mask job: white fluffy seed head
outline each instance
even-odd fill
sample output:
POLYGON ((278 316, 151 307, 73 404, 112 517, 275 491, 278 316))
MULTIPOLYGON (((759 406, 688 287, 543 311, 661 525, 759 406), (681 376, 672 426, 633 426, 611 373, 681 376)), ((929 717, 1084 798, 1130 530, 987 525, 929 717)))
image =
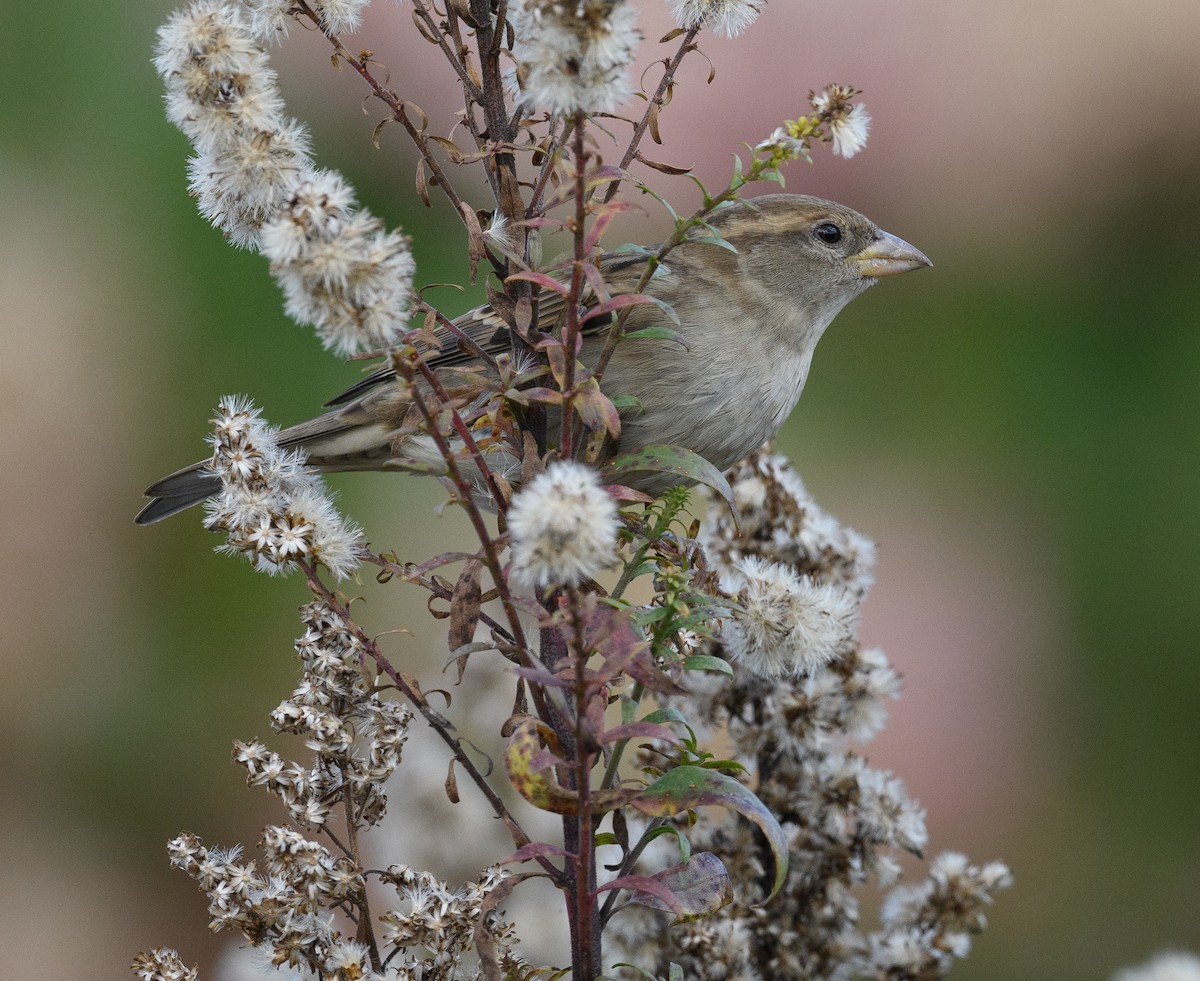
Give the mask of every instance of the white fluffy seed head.
POLYGON ((688 29, 704 24, 716 35, 730 38, 738 36, 759 16, 763 0, 670 0, 672 13, 681 27, 688 29))
POLYGON ((557 461, 536 477, 514 499, 506 517, 512 536, 511 574, 516 582, 527 587, 543 588, 560 585, 575 586, 593 577, 615 560, 618 525, 616 502, 603 488, 596 472, 588 466, 571 461, 557 461))
POLYGON ((632 93, 629 70, 640 35, 636 26, 637 10, 625 0, 514 0, 508 11, 517 41, 514 53, 519 63, 521 99, 528 106, 556 113, 612 112, 632 93))
POLYGON ((207 471, 220 478, 223 489, 206 503, 205 527, 225 532, 228 539, 218 550, 244 555, 258 570, 274 574, 288 573, 300 562, 321 563, 339 578, 348 576, 358 564, 362 543, 361 531, 337 512, 321 479, 307 469, 302 454, 279 447, 276 431, 262 419, 258 409, 241 396, 222 399, 210 439, 214 452, 207 471))
POLYGON ((819 582, 798 575, 785 565, 752 557, 737 562, 725 575, 721 586, 733 595, 742 609, 723 625, 722 638, 731 657, 756 675, 778 678, 808 673, 856 649, 860 607, 856 598, 841 585, 819 582))

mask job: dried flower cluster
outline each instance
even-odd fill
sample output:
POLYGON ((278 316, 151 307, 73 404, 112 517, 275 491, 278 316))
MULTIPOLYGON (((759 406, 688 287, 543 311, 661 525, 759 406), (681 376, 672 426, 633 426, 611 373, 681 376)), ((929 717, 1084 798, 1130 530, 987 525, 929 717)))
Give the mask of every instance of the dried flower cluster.
POLYGON ((601 113, 614 111, 631 93, 629 70, 640 35, 636 28, 637 10, 625 0, 513 0, 509 17, 521 41, 516 53, 520 65, 519 78, 523 101, 532 107, 558 113, 601 113))
MULTIPOLYGON (((613 922, 630 961, 662 977, 672 961, 682 965, 686 978, 709 979, 837 978, 922 979, 943 976, 954 959, 966 955, 970 935, 982 929, 994 892, 1010 884, 1007 869, 999 862, 977 867, 948 852, 932 862, 927 880, 919 885, 895 885, 902 872, 895 853, 923 854, 927 841, 923 812, 894 776, 871 768, 848 744, 871 739, 887 719, 886 701, 899 696, 900 680, 881 651, 859 648, 850 631, 841 632, 837 651, 830 650, 827 636, 807 636, 793 623, 793 634, 764 640, 765 651, 748 651, 747 636, 763 628, 757 596, 735 595, 743 607, 709 645, 714 652, 735 659, 733 682, 670 699, 671 706, 712 733, 728 733, 758 797, 785 827, 790 853, 787 885, 771 902, 760 906, 770 860, 752 826, 738 820, 702 821, 688 833, 692 848, 714 852, 725 861, 742 892, 731 906, 710 918, 663 929, 662 915, 634 906, 613 922), (855 889, 869 882, 888 890, 878 930, 863 929, 855 889)), ((786 460, 765 450, 745 460, 729 476, 744 518, 740 533, 729 517, 714 508, 701 537, 717 572, 765 575, 773 589, 807 580, 813 591, 832 590, 832 607, 849 621, 871 582, 871 545, 854 531, 842 528, 812 502, 786 460)), ((797 620, 804 622, 812 611, 801 608, 797 620)))
POLYGON ((296 822, 311 828, 325 825, 336 802, 347 800, 358 820, 368 826, 378 823, 387 809, 383 785, 400 763, 401 750, 407 738, 411 712, 400 702, 385 698, 368 682, 363 645, 339 613, 318 600, 305 607, 301 615, 308 630, 295 644, 305 672, 293 695, 271 713, 274 729, 302 736, 318 758, 311 769, 283 759, 258 741, 235 743, 233 760, 247 769, 247 784, 264 786, 281 800, 296 822))
POLYGON ((849 159, 866 146, 871 120, 864 104, 851 101, 860 93, 851 87, 833 84, 818 93, 810 94, 810 100, 819 120, 827 127, 833 153, 849 159))
POLYGON ((349 575, 358 563, 362 545, 361 532, 337 512, 321 479, 306 468, 303 454, 279 447, 275 431, 262 420, 259 412, 243 398, 232 396, 222 400, 210 439, 214 452, 207 469, 221 480, 221 491, 206 503, 205 527, 225 532, 228 540, 220 549, 247 557, 259 570, 274 574, 288 572, 301 564, 321 564, 341 579, 349 575))
MULTIPOLYGON (((482 918, 506 963, 514 963, 512 929, 487 903, 506 875, 498 868, 487 869, 480 880, 455 891, 429 874, 398 865, 373 874, 366 871, 354 844, 361 831, 382 819, 386 808, 385 783, 397 767, 412 713, 397 701, 385 698, 367 679, 363 643, 338 612, 318 601, 303 610, 306 633, 295 642, 305 674, 292 696, 271 713, 275 730, 302 736, 314 755, 311 765, 286 760, 259 741, 235 742, 234 761, 246 768, 248 785, 264 786, 286 806, 296 824, 310 831, 328 830, 339 815, 347 833, 330 836, 331 848, 288 826, 267 826, 260 841, 261 860, 243 860, 240 847, 210 850, 195 834, 181 834, 168 845, 172 863, 192 876, 208 898, 211 930, 238 929, 251 945, 265 950, 274 964, 339 979, 453 979, 482 918), (365 911, 370 876, 392 889, 394 905, 378 915, 381 944, 393 954, 385 972, 368 945, 348 935, 331 912, 335 909, 365 911)), ((190 977, 173 951, 158 949, 140 957, 134 969, 144 978, 190 977)))
MULTIPOLYGON (((175 14, 159 32, 155 65, 166 86, 167 115, 193 143, 197 154, 189 161, 190 186, 202 213, 236 245, 262 250, 272 261, 272 268, 286 294, 289 315, 314 326, 326 346, 346 355, 394 344, 404 328, 414 266, 406 237, 383 229, 378 219, 353 208, 353 195, 339 177, 314 168, 307 129, 285 114, 275 75, 259 39, 281 33, 284 4, 254 4, 248 13, 233 0, 198 0, 175 14)), ((362 2, 318 5, 334 21, 356 21, 362 2)))

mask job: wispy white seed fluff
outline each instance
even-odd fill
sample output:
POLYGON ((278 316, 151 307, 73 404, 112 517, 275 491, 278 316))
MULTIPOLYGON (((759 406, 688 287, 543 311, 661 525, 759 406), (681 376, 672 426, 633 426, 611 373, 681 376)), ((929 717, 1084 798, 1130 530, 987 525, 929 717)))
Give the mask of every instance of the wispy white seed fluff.
POLYGON ((310 4, 326 29, 333 33, 344 33, 357 31, 361 24, 363 12, 370 0, 315 0, 310 4))
POLYGON ((723 639, 730 657, 761 677, 784 677, 807 673, 856 649, 860 607, 857 598, 841 585, 819 582, 800 576, 788 566, 751 557, 737 562, 723 577, 722 588, 731 593, 742 608, 723 626, 723 639))
POLYGON ((735 523, 725 508, 711 507, 699 537, 710 560, 721 570, 733 566, 745 555, 785 564, 801 575, 841 585, 862 599, 872 584, 875 552, 873 543, 849 527, 844 527, 815 502, 787 459, 764 448, 737 464, 728 474, 741 523, 735 523))
POLYGON ((811 103, 819 118, 827 127, 833 154, 851 158, 866 146, 872 120, 864 104, 850 101, 860 93, 851 87, 831 84, 819 93, 812 95, 811 103))
POLYGON ((244 555, 261 571, 276 574, 290 572, 298 562, 320 563, 341 579, 357 567, 362 546, 362 532, 337 512, 321 479, 306 468, 303 454, 279 447, 277 433, 245 398, 234 396, 221 400, 212 435, 213 455, 207 471, 220 478, 223 489, 206 503, 205 527, 227 533, 227 541, 218 550, 244 555))
POLYGON ((1123 968, 1114 975, 1112 981, 1200 981, 1200 957, 1190 953, 1179 951, 1167 951, 1158 954, 1147 963, 1136 967, 1123 968))
POLYGON ((831 147, 834 154, 848 158, 854 156, 866 146, 871 120, 865 106, 859 102, 847 114, 832 120, 829 125, 831 138, 831 147))
POLYGON ((293 5, 292 0, 240 0, 240 5, 245 15, 248 29, 253 37, 264 43, 272 43, 282 41, 287 37, 289 29, 294 22, 291 12, 293 5))
POLYGON ((715 34, 730 38, 738 36, 759 16, 763 0, 670 0, 671 12, 681 27, 688 29, 703 24, 715 34))
MULTIPOLYGON (((285 116, 274 73, 261 44, 286 30, 288 5, 255 0, 246 8, 224 0, 197 0, 160 29, 155 63, 166 86, 167 115, 192 140, 197 152, 189 164, 190 187, 202 213, 235 245, 257 249, 266 254, 284 293, 288 313, 301 324, 313 324, 326 347, 346 356, 391 345, 405 328, 414 264, 407 238, 356 206, 352 192, 339 175, 317 170, 311 160, 309 134, 303 125, 285 116)), ((326 23, 342 29, 357 22, 363 3, 331 0, 317 6, 326 23)))
POLYGON ((368 213, 354 209, 353 192, 338 173, 314 170, 298 186, 261 230, 261 251, 272 261, 272 272, 283 290, 287 313, 300 323, 312 323, 325 346, 345 356, 393 344, 407 327, 408 303, 415 266, 406 235, 390 230, 368 213))
POLYGON ((311 169, 308 132, 300 123, 289 120, 277 129, 246 132, 221 144, 198 152, 188 163, 189 187, 203 216, 224 233, 232 245, 258 249, 263 225, 276 214, 298 183, 311 169))
POLYGON ((511 575, 522 586, 541 588, 560 585, 578 585, 615 562, 618 525, 616 502, 601 486, 597 473, 587 466, 571 461, 560 461, 551 464, 514 498, 507 517, 512 537, 511 575))
POLYGON ((640 35, 636 26, 637 10, 625 0, 514 0, 508 11, 517 41, 514 53, 520 66, 518 76, 523 102, 530 107, 558 113, 587 112, 612 112, 632 93, 629 70, 640 35))
POLYGON ((236 245, 254 247, 260 227, 310 166, 308 133, 302 125, 286 117, 273 70, 240 8, 217 0, 199 0, 176 14, 159 30, 154 62, 165 85, 167 115, 193 143, 197 153, 189 164, 190 185, 203 214, 236 245))

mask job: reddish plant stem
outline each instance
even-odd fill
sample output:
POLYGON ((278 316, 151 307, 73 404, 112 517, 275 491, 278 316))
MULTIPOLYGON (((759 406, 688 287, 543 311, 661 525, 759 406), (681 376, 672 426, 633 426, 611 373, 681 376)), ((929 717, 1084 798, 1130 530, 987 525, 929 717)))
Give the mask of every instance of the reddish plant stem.
MULTIPOLYGON (((489 492, 499 512, 504 514, 507 510, 508 502, 499 486, 476 441, 457 410, 451 410, 451 421, 456 433, 463 442, 482 478, 488 486, 489 492)), ((450 398, 435 371, 426 363, 424 358, 418 356, 417 363, 421 376, 429 386, 441 406, 449 405, 450 398)))
POLYGON ((533 218, 541 208, 543 193, 558 163, 559 149, 572 133, 573 120, 569 119, 563 122, 563 130, 558 136, 554 136, 552 131, 545 151, 546 155, 530 196, 530 200, 526 213, 526 218, 533 218))
MULTIPOLYGON (((463 475, 454 451, 438 423, 434 412, 414 382, 418 374, 427 381, 431 378, 437 383, 436 376, 419 355, 413 352, 410 361, 400 353, 393 357, 393 365, 409 384, 410 394, 447 468, 447 473, 466 511, 483 549, 483 557, 499 593, 510 629, 520 648, 528 653, 529 665, 533 664, 532 655, 528 651, 519 616, 508 589, 496 546, 474 497, 470 483, 463 475), (428 377, 421 369, 428 371, 428 377)), ((451 409, 451 417, 457 421, 456 432, 470 435, 457 412, 451 409)), ((442 388, 441 396, 434 392, 444 406, 448 401, 442 388)))
MULTIPOLYGON (((482 547, 484 562, 494 582, 512 634, 516 639, 516 651, 524 667, 540 667, 538 659, 529 647, 499 559, 499 550, 489 532, 483 515, 472 493, 472 489, 458 465, 455 453, 437 423, 434 412, 414 383, 417 370, 407 361, 394 356, 393 363, 397 370, 409 383, 412 398, 447 468, 447 473, 466 511, 482 547)), ((551 724, 556 712, 547 701, 545 691, 537 686, 532 686, 531 692, 539 717, 551 724)), ((450 414, 461 423, 461 417, 452 409, 450 414)))
MULTIPOLYGON (((357 940, 367 946, 371 963, 375 971, 382 971, 382 962, 374 932, 373 919, 370 912, 368 890, 364 881, 360 894, 355 901, 360 911, 360 917, 357 924, 357 940)), ((358 845, 357 820, 352 792, 348 782, 344 782, 342 789, 348 840, 351 858, 357 868, 361 869, 365 867, 358 845)))
POLYGON ((594 818, 590 797, 591 772, 594 764, 591 737, 587 730, 588 701, 590 696, 586 670, 587 654, 580 610, 582 599, 577 589, 567 591, 567 606, 570 618, 570 636, 567 646, 572 662, 574 787, 578 803, 578 812, 564 820, 564 844, 567 850, 574 853, 574 881, 571 895, 573 911, 571 918, 572 936, 573 978, 591 981, 601 970, 601 942, 595 899, 596 875, 594 845, 594 818))
POLYGON ((562 383, 562 420, 560 434, 560 452, 563 459, 573 459, 575 452, 573 400, 578 339, 581 329, 579 309, 582 297, 584 278, 583 267, 588 258, 585 254, 587 203, 587 184, 586 180, 587 152, 585 126, 586 114, 579 110, 575 115, 573 139, 575 198, 576 203, 573 234, 574 258, 563 338, 565 353, 564 377, 562 383))

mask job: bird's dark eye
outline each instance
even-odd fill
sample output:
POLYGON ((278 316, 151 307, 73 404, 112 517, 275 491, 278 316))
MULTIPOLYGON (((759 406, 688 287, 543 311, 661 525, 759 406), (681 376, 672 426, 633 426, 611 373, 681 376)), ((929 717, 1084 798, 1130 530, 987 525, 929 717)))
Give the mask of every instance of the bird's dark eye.
POLYGON ((815 226, 813 233, 818 240, 828 245, 834 245, 838 243, 842 236, 842 230, 835 224, 831 222, 824 222, 815 226))

